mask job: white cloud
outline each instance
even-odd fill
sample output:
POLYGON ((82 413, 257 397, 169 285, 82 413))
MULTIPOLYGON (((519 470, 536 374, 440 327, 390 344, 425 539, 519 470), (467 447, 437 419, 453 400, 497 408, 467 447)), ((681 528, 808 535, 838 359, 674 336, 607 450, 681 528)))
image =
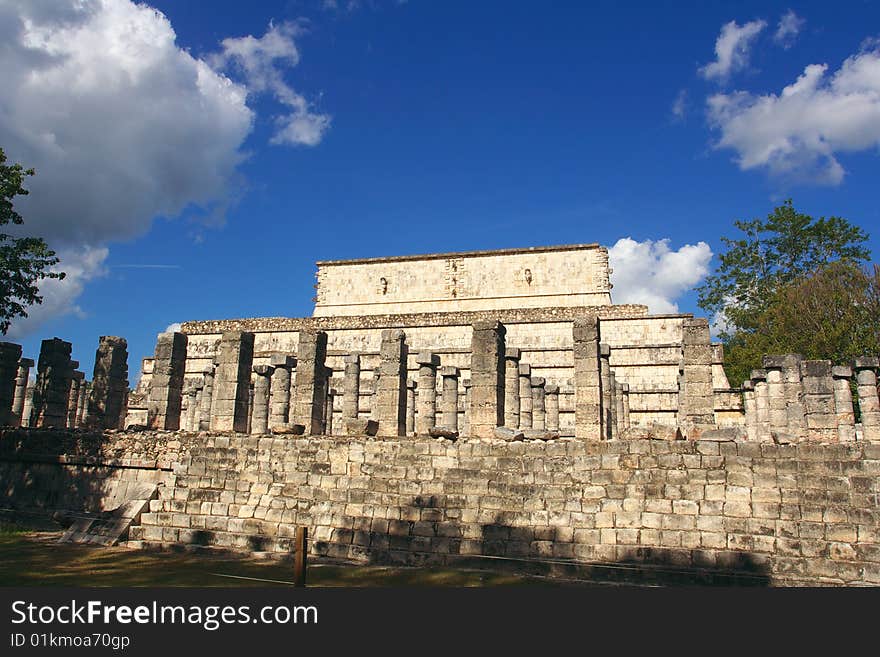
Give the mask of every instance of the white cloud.
POLYGON ((77 249, 73 248, 60 251, 58 254, 63 264, 53 268, 66 274, 64 279, 47 279, 41 282, 39 293, 43 298, 42 304, 30 306, 27 310, 28 317, 15 320, 10 327, 7 337, 11 339, 18 339, 34 333, 48 320, 65 315, 73 314, 79 317, 86 317, 85 312, 74 302, 82 292, 87 282, 106 273, 104 263, 109 253, 107 247, 93 247, 85 246, 77 249))
POLYGON ((800 17, 792 10, 788 10, 780 19, 777 25, 777 29, 773 37, 774 41, 785 49, 791 48, 804 25, 806 21, 800 17))
POLYGON ((683 120, 687 112, 688 98, 688 93, 686 89, 681 89, 676 96, 671 107, 671 112, 674 120, 679 121, 683 120))
POLYGON ((748 65, 750 48, 755 38, 766 26, 766 22, 762 20, 755 20, 739 26, 735 21, 731 21, 723 26, 715 45, 716 60, 700 68, 699 72, 707 79, 714 79, 725 82, 731 74, 743 69, 748 65))
POLYGON ((182 324, 178 322, 169 325, 164 329, 163 333, 171 333, 178 332, 182 329, 182 324))
POLYGON ((778 94, 757 95, 742 91, 711 96, 708 100, 709 122, 720 134, 716 147, 734 149, 739 167, 744 170, 763 168, 774 174, 797 180, 836 185, 844 179, 845 171, 835 155, 840 153, 870 150, 880 145, 880 48, 872 44, 875 48, 851 56, 828 78, 828 64, 813 64, 806 67, 802 75, 778 94))
POLYGON ((609 250, 609 261, 613 271, 611 278, 613 284, 612 297, 616 304, 630 303, 647 305, 651 313, 678 313, 677 299, 684 293, 691 289, 708 274, 712 252, 707 243, 701 241, 694 245, 687 244, 674 251, 669 248, 669 239, 636 241, 628 237, 618 240, 609 250))
POLYGON ((270 141, 274 144, 283 144, 313 146, 319 144, 330 125, 331 119, 329 115, 314 112, 309 102, 285 82, 283 72, 285 68, 294 68, 299 62, 300 55, 294 39, 302 33, 302 27, 296 22, 285 22, 277 26, 272 23, 261 39, 250 36, 223 39, 221 51, 210 58, 212 65, 219 70, 232 70, 241 74, 249 91, 253 93, 269 93, 288 110, 285 114, 276 118, 278 128, 270 141))

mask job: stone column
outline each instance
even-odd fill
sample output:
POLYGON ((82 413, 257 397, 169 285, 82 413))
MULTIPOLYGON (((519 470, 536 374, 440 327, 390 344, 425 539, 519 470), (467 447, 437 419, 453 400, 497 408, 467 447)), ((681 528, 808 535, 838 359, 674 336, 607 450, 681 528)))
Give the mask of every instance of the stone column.
POLYGON ((202 431, 206 431, 210 430, 210 422, 213 400, 213 387, 215 366, 211 365, 205 369, 203 376, 203 389, 199 411, 199 421, 198 430, 202 431))
POLYGON ((752 380, 748 380, 743 383, 743 396, 744 416, 747 439, 749 441, 753 441, 757 440, 758 434, 758 428, 754 384, 752 380))
POLYGON ((84 380, 80 386, 79 395, 77 402, 76 422, 76 426, 85 426, 87 403, 92 387, 88 381, 84 380))
POLYGON ((270 386, 271 392, 271 406, 269 420, 269 428, 280 427, 287 424, 290 420, 290 407, 291 371, 296 365, 296 358, 282 354, 273 354, 270 359, 270 365, 273 369, 270 386))
POLYGON ((801 366, 802 356, 795 354, 788 354, 783 357, 782 364, 782 372, 786 409, 788 432, 798 437, 804 433, 806 426, 805 412, 801 376, 801 366))
POLYGON ((335 399, 337 395, 337 389, 330 385, 332 374, 330 374, 327 379, 328 381, 325 412, 325 435, 333 435, 333 418, 335 399))
POLYGON ((378 429, 377 435, 390 436, 402 436, 406 434, 406 348, 404 331, 397 329, 383 330, 380 351, 380 374, 376 401, 378 429))
MULTIPOLYGON (((148 409, 148 421, 150 429, 176 430, 180 428, 182 396, 188 338, 184 333, 176 332, 172 333, 163 333, 158 336, 154 360, 154 370, 150 386, 148 409)), ((95 385, 93 380, 93 394, 95 385)))
POLYGON ((769 408, 768 389, 766 379, 766 373, 763 369, 751 370, 751 379, 754 387, 755 395, 756 436, 759 441, 772 441, 769 420, 769 408))
POLYGON ((14 426, 23 426, 25 397, 28 385, 29 374, 30 368, 34 366, 34 360, 26 358, 21 358, 18 365, 17 374, 15 381, 15 387, 13 399, 11 425, 14 426))
POLYGON ((439 365, 439 356, 430 352, 422 352, 417 355, 416 361, 419 366, 418 393, 418 412, 416 420, 416 432, 420 435, 427 435, 430 429, 436 426, 436 372, 439 365))
POLYGON ((71 343, 54 338, 42 341, 33 401, 33 413, 31 426, 65 428, 67 421, 67 407, 69 392, 69 385, 72 372, 70 355, 72 347, 71 343))
POLYGON ((548 431, 559 431, 559 389, 558 385, 548 384, 544 386, 545 398, 545 403, 546 419, 545 426, 548 431))
POLYGON ((473 330, 471 348, 471 376, 470 433, 475 437, 494 437, 495 428, 504 424, 504 381, 505 327, 498 321, 480 321, 473 324, 473 330))
POLYGON ((623 429, 629 429, 631 425, 630 416, 629 384, 623 383, 621 386, 621 395, 623 403, 623 407, 622 408, 624 421, 623 422, 623 429))
POLYGON ((876 372, 880 364, 877 357, 859 357, 854 360, 853 368, 856 372, 857 382, 857 388, 863 436, 865 441, 880 441, 880 400, 878 400, 878 392, 876 372))
POLYGON ((594 316, 574 319, 573 326, 574 384, 575 419, 575 437, 581 440, 602 438, 602 407, 598 323, 598 318, 594 316))
POLYGON ((855 441, 854 413, 851 387, 852 369, 848 366, 833 366, 832 371, 834 394, 834 402, 839 442, 850 442, 855 441))
POLYGON ((807 427, 812 439, 824 442, 836 442, 838 438, 837 422, 832 374, 832 364, 830 360, 803 360, 801 366, 807 427))
POLYGON ((415 418, 416 392, 417 384, 415 380, 409 379, 407 380, 406 425, 406 433, 410 436, 415 434, 415 418))
POLYGON ((469 422, 470 414, 471 390, 471 379, 462 379, 462 385, 465 391, 465 410, 463 414, 463 420, 462 424, 461 435, 466 436, 470 436, 470 420, 469 422))
POLYGON ((611 399, 611 421, 612 425, 611 436, 614 439, 619 438, 619 409, 620 405, 618 396, 619 392, 619 385, 616 380, 616 376, 612 370, 609 374, 610 379, 611 399))
POLYGON ((359 411, 360 379, 360 355, 356 353, 345 355, 344 362, 343 397, 343 404, 342 411, 343 421, 350 419, 357 419, 359 411))
POLYGON ((541 377, 531 377, 532 399, 532 425, 534 429, 545 430, 546 426, 545 393, 545 388, 546 380, 541 377))
POLYGON ((189 385, 183 392, 183 396, 186 402, 186 411, 184 415, 184 420, 181 429, 188 432, 193 430, 193 426, 198 422, 197 391, 195 386, 189 385))
POLYGON ((295 382, 295 393, 291 411, 292 415, 291 423, 303 425, 306 435, 320 435, 324 433, 325 389, 325 364, 327 348, 327 333, 322 331, 304 330, 299 332, 299 341, 295 382))
POLYGON ((378 421, 378 407, 379 387, 379 383, 381 376, 380 368, 376 367, 373 371, 372 392, 370 398, 370 419, 378 421))
POLYGON ((599 343, 599 360, 601 388, 601 400, 602 410, 601 414, 602 424, 602 439, 609 440, 614 437, 613 423, 614 409, 613 399, 614 395, 610 365, 610 348, 607 344, 599 343))
POLYGON ((519 428, 520 403, 519 384, 519 366, 521 355, 520 349, 512 347, 507 347, 505 351, 505 399, 504 403, 505 411, 504 426, 511 428, 519 428))
POLYGON ((25 392, 23 409, 22 414, 21 426, 26 427, 32 426, 33 408, 33 402, 35 387, 34 382, 29 381, 25 392))
POLYGON ((441 409, 441 426, 450 429, 454 431, 458 431, 458 381, 460 374, 459 369, 455 367, 447 366, 441 368, 442 386, 441 409))
POLYGON ((14 418, 13 405, 15 394, 16 382, 22 350, 20 345, 7 342, 0 342, 0 427, 14 425, 13 418, 14 418))
POLYGON ((256 375, 254 385, 254 396, 251 426, 251 434, 257 435, 261 435, 269 433, 269 400, 270 386, 275 368, 270 365, 258 365, 253 367, 253 370, 256 375))
POLYGON ((533 404, 531 382, 531 368, 530 364, 521 363, 518 368, 519 406, 519 414, 518 427, 520 430, 531 429, 533 424, 533 404))
POLYGON ((771 431, 791 433, 788 426, 788 419, 782 369, 784 356, 780 355, 764 355, 762 364, 767 376, 767 389, 769 413, 769 425, 771 431))
POLYGON ((713 359, 708 320, 704 318, 692 318, 683 320, 682 333, 682 369, 683 379, 679 394, 680 421, 700 425, 714 425, 714 398, 712 380, 712 363, 713 359))
POLYGON ((617 433, 617 437, 620 438, 625 426, 624 399, 624 394, 623 383, 617 382, 615 384, 615 393, 616 411, 615 416, 617 433))
POLYGON ((77 409, 80 393, 81 386, 83 385, 84 373, 80 371, 73 371, 70 383, 67 414, 68 412, 67 423, 67 428, 76 428, 76 419, 77 409))
POLYGON ((253 332, 227 331, 222 334, 216 360, 217 364, 213 386, 213 412, 211 420, 211 431, 232 431, 245 434, 248 429, 249 398, 255 336, 253 332))
MULTIPOLYGON (((127 341, 123 338, 114 336, 101 336, 96 353, 91 389, 85 409, 85 424, 91 428, 102 429, 118 428, 125 411, 124 397, 128 389, 127 341)), ((180 376, 180 386, 182 390, 186 353, 185 343, 181 354, 177 353, 181 360, 175 366, 180 376)), ((159 371, 157 361, 151 386, 156 385, 156 375, 159 371)))

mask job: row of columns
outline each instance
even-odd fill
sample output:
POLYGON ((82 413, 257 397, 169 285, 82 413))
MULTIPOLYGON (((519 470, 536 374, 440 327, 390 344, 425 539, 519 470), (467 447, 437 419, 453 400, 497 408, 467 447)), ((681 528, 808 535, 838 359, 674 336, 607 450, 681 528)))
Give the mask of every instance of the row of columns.
POLYGON ((763 362, 764 368, 752 371, 750 377, 743 385, 746 433, 749 440, 771 441, 774 434, 785 434, 788 438, 820 440, 826 442, 850 442, 856 439, 854 406, 851 383, 855 372, 864 440, 880 440, 880 404, 877 387, 877 372, 880 363, 876 357, 857 357, 851 366, 834 366, 829 360, 804 360, 798 355, 790 354, 780 356, 765 356, 763 362))

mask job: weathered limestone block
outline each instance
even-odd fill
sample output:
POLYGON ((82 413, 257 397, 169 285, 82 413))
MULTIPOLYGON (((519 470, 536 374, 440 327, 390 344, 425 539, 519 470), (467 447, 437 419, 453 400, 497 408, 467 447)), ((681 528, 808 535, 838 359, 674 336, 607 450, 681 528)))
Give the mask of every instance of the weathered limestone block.
POLYGON ((599 348, 598 320, 595 316, 573 320, 573 338, 575 405, 575 437, 581 440, 600 439, 602 435, 602 400, 599 348))
POLYGON ((683 320, 682 329, 682 384, 679 391, 679 417, 681 422, 699 425, 714 425, 714 400, 712 380, 712 363, 713 357, 708 320, 704 318, 691 318, 683 320))
MULTIPOLYGON (((84 373, 80 371, 74 371, 71 378, 68 399, 68 407, 67 428, 76 428, 76 415, 80 389, 84 381, 84 373)), ((112 428, 118 428, 117 425, 112 428)))
POLYGON ((22 357, 19 361, 15 383, 15 389, 13 399, 11 425, 16 427, 23 426, 25 397, 27 391, 30 368, 34 366, 34 360, 22 357))
POLYGON ((526 363, 521 363, 518 368, 519 406, 519 419, 518 428, 523 429, 528 429, 532 428, 533 416, 533 406, 531 382, 531 366, 526 363))
POLYGON ((269 423, 269 427, 282 426, 289 422, 290 418, 291 392, 291 372, 297 363, 296 358, 283 354, 273 354, 270 358, 270 365, 274 368, 271 377, 270 389, 271 393, 271 405, 269 423))
POLYGON ((532 428, 542 431, 546 429, 545 389, 546 381, 543 377, 531 377, 532 399, 532 428))
POLYGON ((65 428, 67 421, 67 409, 70 382, 73 370, 70 357, 72 347, 71 343, 54 338, 42 341, 33 401, 33 413, 31 426, 65 428))
POLYGON ((22 413, 21 426, 28 427, 32 426, 31 424, 33 416, 33 404, 35 388, 35 383, 29 380, 25 393, 22 413))
POLYGON ((442 385, 441 408, 441 426, 452 431, 458 431, 458 380, 460 375, 459 368, 447 366, 441 368, 442 385))
POLYGON ((801 378, 801 366, 802 356, 797 354, 788 354, 783 357, 782 370, 788 429, 789 433, 800 436, 806 428, 806 422, 804 402, 804 393, 801 378))
POLYGON ((90 382, 84 380, 80 386, 79 395, 77 402, 76 426, 81 426, 85 424, 86 412, 88 404, 88 400, 92 387, 90 382))
POLYGON ((848 366, 833 366, 832 372, 834 391, 834 403, 837 420, 838 436, 840 442, 853 442, 856 438, 853 402, 851 388, 852 368, 848 366))
POLYGON ((746 432, 747 440, 752 441, 757 440, 758 434, 758 428, 756 404, 754 385, 754 381, 748 380, 743 383, 743 400, 746 432))
POLYGON ((372 389, 370 397, 370 419, 378 421, 378 407, 379 385, 381 374, 381 367, 375 367, 373 371, 372 389))
POLYGON ((253 332, 233 331, 226 331, 222 335, 216 359, 217 364, 212 394, 213 396, 211 426, 211 431, 232 431, 243 433, 248 432, 248 418, 251 374, 253 362, 255 336, 253 332))
MULTIPOLYGON (((113 336, 100 336, 96 354, 90 391, 85 410, 85 425, 91 428, 100 429, 121 428, 125 412, 124 400, 128 387, 128 365, 127 342, 124 338, 113 336)), ((186 349, 184 344, 183 353, 184 362, 186 349)), ((153 383, 157 383, 155 377, 153 383)))
POLYGON ((820 440, 824 442, 836 442, 838 438, 837 420, 834 396, 834 388, 832 376, 832 363, 828 360, 803 360, 801 365, 807 428, 811 438, 820 440))
POLYGON ((546 421, 545 426, 548 431, 559 431, 559 385, 548 384, 544 386, 545 398, 546 421))
POLYGON ((623 382, 621 385, 622 411, 623 415, 623 420, 622 429, 629 429, 631 425, 630 422, 630 409, 629 384, 623 382))
POLYGON ((520 349, 512 347, 507 347, 505 351, 505 413, 504 426, 515 428, 519 426, 520 403, 519 386, 519 366, 521 355, 520 349))
POLYGON ((767 377, 768 412, 770 428, 771 431, 788 431, 788 422, 782 370, 783 362, 783 356, 771 356, 763 356, 762 365, 767 377))
POLYGON ((463 379, 462 383, 465 393, 465 410, 463 416, 461 435, 470 436, 470 426, 469 422, 470 414, 471 388, 471 383, 470 379, 463 379))
POLYGON ((415 435, 415 418, 416 396, 417 382, 412 379, 407 379, 406 426, 406 431, 407 435, 415 435))
POLYGON ((356 436, 376 436, 378 429, 378 424, 375 420, 364 418, 345 419, 345 430, 347 435, 356 436))
POLYGON ((194 427, 198 421, 198 395, 199 389, 195 386, 189 386, 183 390, 183 396, 185 407, 184 420, 182 423, 182 430, 187 431, 195 431, 194 427))
POLYGON ((345 355, 344 362, 343 399, 342 415, 343 420, 354 419, 358 417, 359 409, 360 381, 361 368, 360 359, 360 354, 356 353, 345 355))
POLYGON ((158 336, 154 360, 154 369, 151 381, 148 405, 148 422, 151 429, 177 430, 180 428, 183 386, 188 338, 185 334, 178 332, 163 333, 158 336))
POLYGON ((607 344, 599 343, 599 367, 601 387, 601 403, 602 437, 605 440, 609 440, 615 437, 614 432, 614 414, 615 410, 614 399, 614 388, 612 384, 612 375, 610 367, 610 348, 607 344))
POLYGON ((325 432, 325 392, 326 388, 324 380, 326 372, 327 333, 322 331, 300 331, 295 382, 295 392, 293 401, 291 423, 304 425, 306 435, 319 435, 325 432))
POLYGON ((769 406, 768 391, 766 379, 766 372, 761 369, 757 370, 752 370, 750 377, 754 388, 755 398, 756 436, 758 441, 767 442, 772 440, 772 436, 769 421, 769 406))
POLYGON ((405 333, 398 329, 383 330, 380 348, 380 374, 376 401, 379 430, 378 436, 402 436, 406 434, 406 354, 405 333))
POLYGON ((333 425, 333 418, 335 407, 335 402, 338 392, 336 388, 331 385, 332 371, 330 370, 327 375, 327 382, 328 382, 326 394, 325 421, 325 435, 333 435, 334 428, 333 425))
POLYGON ((6 426, 13 425, 14 414, 13 409, 17 377, 22 350, 20 345, 7 342, 0 342, 0 426, 6 426))
POLYGON ((490 438, 494 435, 495 428, 504 424, 504 381, 505 327, 498 321, 482 321, 474 323, 471 346, 471 391, 470 414, 470 432, 472 436, 490 438))
POLYGON ((625 427, 624 394, 624 384, 615 380, 615 406, 616 410, 615 415, 615 424, 618 438, 620 437, 625 427))
POLYGON ((252 368, 256 376, 253 388, 254 394, 250 433, 256 435, 269 434, 269 398, 271 381, 275 368, 270 365, 259 365, 252 368))
POLYGON ((619 426, 619 413, 621 406, 619 398, 620 386, 616 379, 616 374, 611 370, 609 374, 610 379, 611 401, 611 411, 612 433, 611 431, 612 438, 616 439, 620 437, 619 426))
POLYGON ((867 441, 880 441, 880 399, 878 399, 877 370, 880 365, 880 360, 876 357, 859 357, 854 360, 853 367, 856 372, 857 380, 857 388, 863 435, 863 439, 867 441))
POLYGON ((416 433, 422 435, 428 434, 430 429, 436 425, 436 374, 439 363, 439 357, 435 354, 428 351, 417 354, 416 361, 419 367, 418 392, 418 411, 416 421, 416 433))
POLYGON ((198 428, 201 432, 210 430, 210 423, 213 401, 213 387, 215 367, 213 364, 205 369, 203 375, 203 387, 199 410, 199 424, 198 428))

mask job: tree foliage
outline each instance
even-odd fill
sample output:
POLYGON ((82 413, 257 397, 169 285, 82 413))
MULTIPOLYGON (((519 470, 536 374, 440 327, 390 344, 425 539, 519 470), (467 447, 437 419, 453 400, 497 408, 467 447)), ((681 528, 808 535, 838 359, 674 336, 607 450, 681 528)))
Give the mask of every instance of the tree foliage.
POLYGON ((880 305, 880 273, 863 269, 859 264, 870 257, 865 231, 840 217, 814 219, 795 210, 790 199, 762 220, 735 221, 734 225, 744 234, 738 239, 721 238, 727 250, 721 255, 719 268, 698 289, 698 304, 723 328, 718 334, 725 346, 725 369, 732 384, 737 385, 748 377, 751 369, 760 368, 763 354, 799 353, 806 357, 845 362, 857 355, 879 352, 878 309, 880 305))
MULTIPOLYGON (((27 316, 26 307, 43 302, 37 284, 44 278, 64 279, 65 273, 50 270, 60 262, 54 251, 50 250, 42 237, 15 237, 0 231, 0 333, 5 334, 14 318, 27 316)), ((34 169, 25 169, 19 164, 6 165, 6 154, 0 148, 0 226, 23 223, 23 218, 14 210, 13 197, 29 194, 23 185, 26 176, 34 175, 34 169)))

